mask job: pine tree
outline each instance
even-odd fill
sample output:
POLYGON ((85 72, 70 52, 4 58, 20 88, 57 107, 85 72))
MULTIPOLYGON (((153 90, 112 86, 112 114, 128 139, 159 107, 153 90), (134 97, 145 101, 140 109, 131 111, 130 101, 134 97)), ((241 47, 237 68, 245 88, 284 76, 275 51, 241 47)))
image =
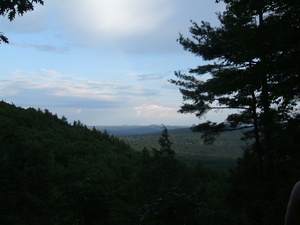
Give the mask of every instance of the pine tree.
POLYGON ((190 29, 192 39, 180 35, 179 42, 185 49, 211 63, 190 70, 188 75, 176 72, 177 80, 170 80, 170 82, 179 86, 185 102, 178 112, 185 113, 193 113, 200 118, 211 110, 234 109, 233 113, 229 115, 225 121, 221 123, 206 122, 193 127, 194 131, 204 132, 203 136, 208 143, 212 142, 218 133, 225 131, 253 127, 253 137, 255 137, 255 152, 261 163, 261 169, 265 179, 271 178, 273 173, 273 154, 274 150, 273 139, 278 126, 296 117, 299 104, 300 87, 299 65, 298 61, 300 54, 300 13, 299 1, 287 0, 267 0, 263 1, 259 0, 248 1, 244 0, 224 0, 227 9, 218 15, 221 25, 213 28, 209 23, 202 21, 200 27, 195 21, 190 29), (212 75, 210 79, 204 80, 194 75, 203 75, 208 73, 212 75))

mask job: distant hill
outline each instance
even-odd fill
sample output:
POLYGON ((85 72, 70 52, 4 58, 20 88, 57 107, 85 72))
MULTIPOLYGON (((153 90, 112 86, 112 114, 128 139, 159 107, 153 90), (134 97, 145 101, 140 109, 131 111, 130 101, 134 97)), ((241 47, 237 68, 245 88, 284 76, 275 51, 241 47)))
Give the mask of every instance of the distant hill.
MULTIPOLYGON (((108 134, 116 136, 121 136, 140 135, 155 133, 163 131, 162 130, 162 126, 160 125, 150 125, 146 126, 132 125, 126 125, 122 126, 95 126, 96 129, 102 131, 107 131, 108 134)), ((172 126, 166 125, 166 127, 168 130, 172 130, 176 129, 185 128, 189 126, 172 126)), ((93 127, 88 127, 91 128, 93 127)))
MULTIPOLYGON (((237 158, 242 156, 243 152, 243 148, 241 148, 247 144, 241 140, 243 132, 239 130, 237 131, 225 132, 220 135, 213 144, 208 145, 204 144, 200 133, 192 132, 190 128, 184 127, 177 128, 171 127, 174 129, 168 129, 168 132, 178 159, 187 163, 191 165, 196 165, 199 161, 206 165, 221 167, 234 166, 237 158)), ((119 137, 138 151, 140 151, 145 147, 150 148, 159 148, 158 140, 161 134, 161 127, 160 131, 153 133, 134 135, 121 136, 119 137)))
MULTIPOLYGON (((243 147, 247 144, 240 140, 244 132, 240 130, 222 133, 213 144, 208 145, 204 144, 200 133, 195 133, 187 126, 166 126, 166 127, 170 136, 170 140, 173 142, 173 148, 176 152, 177 158, 186 163, 191 165, 195 165, 200 162, 206 165, 221 167, 234 166, 237 158, 242 156, 243 152, 243 147)), ((109 134, 116 136, 122 139, 136 150, 141 152, 144 147, 150 148, 159 148, 158 140, 162 131, 162 126, 160 125, 137 126, 133 125, 126 125, 122 126, 95 126, 96 130, 105 131, 109 134)))

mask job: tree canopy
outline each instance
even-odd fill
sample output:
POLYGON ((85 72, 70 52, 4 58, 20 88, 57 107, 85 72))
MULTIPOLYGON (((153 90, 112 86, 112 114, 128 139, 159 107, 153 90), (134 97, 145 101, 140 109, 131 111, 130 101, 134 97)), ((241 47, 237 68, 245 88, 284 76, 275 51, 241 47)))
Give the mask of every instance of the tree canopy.
POLYGON ((190 29, 191 38, 185 38, 181 33, 178 41, 185 49, 209 62, 196 68, 190 69, 189 74, 183 74, 179 71, 175 73, 177 80, 173 79, 169 81, 180 87, 184 102, 179 111, 183 113, 194 113, 198 118, 213 110, 234 109, 223 123, 215 123, 210 121, 194 126, 192 130, 204 132, 203 136, 207 142, 211 142, 219 132, 250 127, 254 127, 252 135, 255 139, 255 150, 264 165, 262 167, 265 173, 271 175, 272 170, 274 146, 273 140, 276 136, 276 128, 299 116, 300 79, 299 70, 300 44, 300 1, 288 0, 268 0, 264 1, 258 0, 251 1, 241 0, 224 0, 227 9, 218 15, 220 26, 214 28, 207 22, 202 21, 199 26, 195 21, 190 29), (204 81, 200 76, 208 73, 212 76, 204 81))
MULTIPOLYGON (((17 0, 5 0, 0 2, 0 15, 4 17, 7 16, 7 17, 10 21, 14 20, 16 15, 23 16, 26 12, 34 10, 34 3, 43 5, 45 1, 41 0, 21 0, 23 1, 17 0)), ((0 34, 0 42, 9 43, 8 39, 1 31, 0 34)))

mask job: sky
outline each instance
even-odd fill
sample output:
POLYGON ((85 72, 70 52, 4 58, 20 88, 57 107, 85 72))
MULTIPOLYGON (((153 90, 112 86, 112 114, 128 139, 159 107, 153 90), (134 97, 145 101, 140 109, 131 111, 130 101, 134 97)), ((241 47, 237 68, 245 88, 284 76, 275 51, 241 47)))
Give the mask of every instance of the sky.
POLYGON ((36 6, 34 11, 29 12, 11 22, 5 17, 0 17, 0 30, 9 38, 10 44, 1 44, 0 77, 0 99, 7 102, 23 108, 31 107, 35 108, 46 109, 60 117, 65 116, 70 123, 77 119, 88 126, 105 125, 147 125, 154 124, 177 125, 188 125, 197 124, 207 119, 219 122, 224 118, 222 113, 211 112, 203 119, 196 118, 193 114, 181 114, 177 112, 182 104, 182 97, 177 86, 169 83, 168 79, 175 79, 174 71, 188 72, 189 69, 206 63, 200 58, 187 51, 176 41, 180 33, 188 38, 192 20, 196 22, 207 21, 215 26, 219 25, 216 13, 224 10, 224 5, 220 3, 216 4, 214 0, 62 0, 45 0, 44 6, 36 6))

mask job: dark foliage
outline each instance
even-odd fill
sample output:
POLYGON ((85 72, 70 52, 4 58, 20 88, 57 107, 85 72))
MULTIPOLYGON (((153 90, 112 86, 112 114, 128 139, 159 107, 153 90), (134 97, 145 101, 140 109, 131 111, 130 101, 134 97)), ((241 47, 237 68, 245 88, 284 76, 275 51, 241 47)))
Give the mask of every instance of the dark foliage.
POLYGON ((0 224, 30 224, 83 224, 143 224, 148 225, 155 224, 190 225, 202 223, 209 224, 281 224, 291 188, 300 175, 299 160, 299 120, 292 120, 288 125, 278 129, 278 148, 275 167, 276 175, 272 182, 262 185, 257 157, 250 145, 245 154, 238 162, 238 167, 231 169, 230 180, 227 172, 206 167, 200 164, 194 167, 189 167, 177 160, 167 130, 163 129, 162 134, 158 141, 160 148, 150 150, 146 148, 140 153, 132 150, 124 141, 94 129, 89 129, 79 121, 69 124, 65 117, 61 119, 47 110, 19 108, 1 101, 0 103, 0 224))
POLYGON ((65 119, 61 120, 47 110, 43 111, 31 108, 25 109, 15 107, 1 101, 0 106, 0 171, 1 175, 0 188, 0 215, 1 224, 109 224, 113 217, 117 220, 123 217, 114 208, 122 207, 128 200, 130 192, 123 194, 127 188, 123 187, 136 169, 136 162, 137 154, 126 144, 122 141, 96 130, 89 130, 79 121, 75 121, 72 127, 65 119))
POLYGON ((220 22, 220 27, 212 27, 208 22, 194 23, 190 29, 191 38, 186 38, 181 35, 178 40, 185 49, 209 62, 209 63, 190 70, 188 75, 178 72, 174 73, 178 79, 169 81, 180 87, 184 102, 179 111, 181 113, 194 113, 197 117, 201 117, 211 110, 218 111, 234 109, 224 122, 220 123, 206 122, 193 127, 194 131, 202 132, 202 137, 210 144, 221 132, 252 127, 252 131, 246 131, 244 139, 252 138, 255 142, 246 148, 243 157, 238 160, 238 166, 231 170, 229 194, 228 200, 232 208, 242 216, 237 224, 283 224, 285 211, 289 193, 300 177, 299 158, 299 141, 300 133, 299 114, 300 78, 299 74, 300 38, 300 2, 292 0, 224 0, 227 9, 218 15, 220 22), (201 79, 203 74, 211 74, 210 79, 201 79))
POLYGON ((226 175, 200 165, 191 169, 176 159, 167 130, 164 128, 158 142, 161 148, 150 150, 144 149, 141 153, 134 151, 123 141, 95 129, 89 129, 79 121, 74 121, 71 126, 65 117, 61 119, 47 110, 18 108, 2 101, 0 105, 0 224, 12 225, 27 224, 47 224, 51 225, 68 224, 119 224, 197 224, 202 220, 210 224, 229 224, 237 218, 228 207, 224 205, 228 186, 225 179, 226 175))
POLYGON ((170 80, 173 84, 178 85, 183 96, 184 103, 179 111, 181 113, 194 113, 197 117, 201 117, 211 110, 236 109, 221 123, 214 123, 210 121, 194 126, 193 131, 203 132, 202 136, 207 143, 211 143, 220 132, 245 128, 253 127, 252 135, 255 139, 257 155, 261 164, 264 180, 270 180, 274 174, 273 161, 275 146, 274 140, 276 127, 280 126, 297 117, 299 113, 299 85, 300 81, 298 60, 300 53, 299 47, 300 33, 299 1, 280 0, 264 1, 259 0, 247 1, 225 0, 226 10, 219 14, 220 27, 212 27, 208 22, 201 22, 200 26, 195 21, 190 29, 192 38, 186 38, 180 35, 179 42, 185 49, 209 62, 209 64, 192 69, 188 75, 176 71, 177 80, 170 80), (201 75, 208 74, 212 75, 210 79, 202 80, 201 75))
MULTIPOLYGON (((41 0, 21 0, 23 1, 17 0, 3 0, 1 1, 0 2, 0 16, 4 16, 3 17, 7 16, 7 18, 11 21, 15 19, 16 15, 23 16, 26 12, 34 10, 34 4, 39 4, 43 5, 45 1, 41 0)), ((8 43, 9 43, 8 39, 1 31, 0 33, 0 45, 1 43, 1 42, 8 43)))

